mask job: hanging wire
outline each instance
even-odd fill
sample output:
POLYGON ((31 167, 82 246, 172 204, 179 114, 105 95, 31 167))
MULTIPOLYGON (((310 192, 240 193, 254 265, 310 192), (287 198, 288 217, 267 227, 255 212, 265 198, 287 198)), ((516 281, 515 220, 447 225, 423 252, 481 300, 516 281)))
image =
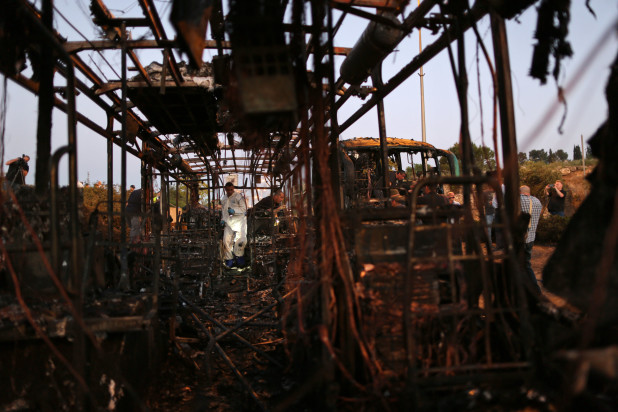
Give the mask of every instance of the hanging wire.
POLYGON ((90 61, 97 69, 105 81, 109 81, 109 80, 103 71, 95 61, 92 56, 93 55, 90 55, 88 56, 90 61))
POLYGON ((136 1, 127 6, 124 10, 122 9, 110 9, 110 11, 112 11, 116 12, 120 14, 125 14, 127 13, 137 5, 139 3, 136 1))
MULTIPOLYGON (((7 109, 8 92, 7 88, 8 84, 7 76, 3 76, 3 81, 2 100, 0 108, 0 165, 4 164, 5 142, 6 120, 6 115, 7 109)), ((4 176, 4 171, 2 167, 0 167, 0 176, 4 176)))
MULTIPOLYGON (((54 9, 63 20, 74 30, 86 41, 92 46, 94 47, 93 43, 73 24, 69 20, 54 4, 54 9)), ((98 53, 107 64, 115 75, 119 78, 121 77, 116 71, 112 65, 105 57, 101 51, 95 49, 96 53, 98 53)))

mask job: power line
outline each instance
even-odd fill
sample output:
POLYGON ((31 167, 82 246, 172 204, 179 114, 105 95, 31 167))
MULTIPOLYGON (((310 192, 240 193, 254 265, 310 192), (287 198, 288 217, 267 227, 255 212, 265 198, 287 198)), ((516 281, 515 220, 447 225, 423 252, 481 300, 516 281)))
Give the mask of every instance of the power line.
MULTIPOLYGON (((94 46, 90 40, 76 27, 69 20, 57 7, 58 6, 54 5, 54 8, 56 11, 67 24, 74 30, 86 41, 94 48, 94 46)), ((116 71, 109 61, 108 61, 100 50, 96 50, 96 47, 95 50, 102 58, 107 64, 117 77, 119 78, 121 77, 116 71)))

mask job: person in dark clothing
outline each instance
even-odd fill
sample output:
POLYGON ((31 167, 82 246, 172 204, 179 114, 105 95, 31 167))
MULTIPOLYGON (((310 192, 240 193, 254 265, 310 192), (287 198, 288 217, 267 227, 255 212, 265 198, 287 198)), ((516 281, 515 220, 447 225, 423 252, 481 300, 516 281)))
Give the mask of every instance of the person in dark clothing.
POLYGON ((142 193, 142 188, 132 191, 128 199, 125 208, 125 218, 130 230, 130 243, 137 243, 141 238, 142 231, 141 229, 142 219, 141 215, 142 193))
POLYGON ((271 219, 273 216, 277 216, 282 213, 282 209, 285 208, 284 200, 285 196, 282 190, 276 190, 273 194, 262 199, 248 212, 249 219, 251 227, 249 232, 253 234, 260 235, 269 233, 268 229, 271 223, 271 219), (271 216, 271 210, 273 214, 271 216))
POLYGON ((285 197, 282 190, 277 190, 273 195, 265 197, 256 204, 253 209, 256 211, 258 210, 263 211, 268 211, 273 210, 277 213, 283 206, 284 208, 283 202, 285 197))
POLYGON ((563 190, 563 186, 561 180, 556 180, 555 185, 547 185, 544 190, 545 195, 549 197, 548 210, 551 215, 555 215, 564 217, 565 203, 567 191, 563 190))
MULTIPOLYGON (((390 189, 397 189, 401 195, 406 195, 410 187, 409 182, 405 181, 406 176, 406 172, 402 170, 395 171, 389 171, 389 175, 390 189)), ((384 199, 383 191, 385 188, 382 177, 377 179, 374 185, 374 189, 372 193, 372 197, 380 199, 384 199)))
POLYGON ((25 178, 29 171, 29 167, 28 163, 31 158, 27 155, 22 155, 22 157, 15 158, 8 161, 6 163, 9 167, 6 176, 6 181, 14 187, 16 188, 20 186, 25 184, 25 178))
POLYGON ((444 206, 448 205, 448 201, 446 197, 442 195, 437 193, 437 184, 428 184, 423 187, 423 195, 418 198, 417 203, 419 205, 426 205, 432 208, 444 206))
POLYGON ((440 222, 446 222, 447 220, 445 216, 444 211, 448 205, 448 201, 445 196, 437 193, 437 184, 429 184, 422 187, 423 193, 417 200, 417 205, 422 206, 428 206, 431 212, 430 214, 421 218, 421 222, 424 224, 434 224, 440 222))

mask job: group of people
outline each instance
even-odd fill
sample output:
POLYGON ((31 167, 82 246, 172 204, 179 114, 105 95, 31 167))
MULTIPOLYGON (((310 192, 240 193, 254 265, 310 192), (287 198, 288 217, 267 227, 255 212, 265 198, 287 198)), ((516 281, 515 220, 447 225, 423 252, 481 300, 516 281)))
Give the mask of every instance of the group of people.
MULTIPOLYGON (((222 244, 223 262, 224 267, 228 269, 237 268, 244 268, 246 264, 244 253, 247 241, 247 215, 272 211, 276 214, 281 208, 285 207, 283 202, 285 197, 283 191, 279 190, 274 191, 272 195, 264 197, 248 212, 244 196, 239 192, 235 190, 235 186, 231 181, 225 184, 225 196, 221 199, 222 209, 221 223, 224 227, 222 244)), ((263 229, 261 225, 257 225, 252 231, 257 232, 263 229)))
MULTIPOLYGON (((222 250, 223 266, 228 269, 246 267, 245 254, 245 249, 247 241, 247 208, 244 196, 237 190, 231 181, 224 185, 225 194, 221 200, 221 224, 223 228, 222 250)), ((142 189, 136 189, 132 186, 125 208, 125 213, 127 224, 130 229, 130 242, 135 243, 139 242, 142 230, 141 205, 142 197, 142 189)), ((253 211, 278 211, 283 206, 284 196, 282 190, 276 190, 272 195, 264 198, 254 206, 253 211)))
MULTIPOLYGON (((529 223, 524 236, 524 246, 525 268, 527 274, 533 282, 534 287, 540 292, 536 278, 531 263, 532 251, 541 214, 543 213, 543 206, 540 200, 531 194, 530 186, 522 185, 520 189, 520 206, 521 212, 530 216, 529 223)), ((437 194, 437 186, 434 184, 424 185, 421 196, 417 200, 417 205, 426 205, 432 208, 454 206, 460 206, 455 197, 454 192, 449 192, 445 195, 437 194)), ((565 204, 567 193, 559 179, 553 184, 547 185, 543 190, 548 199, 547 207, 549 214, 557 216, 565 216, 565 204)), ((492 227, 494 222, 499 223, 497 210, 498 206, 496 194, 491 190, 483 192, 482 203, 484 209, 489 245, 492 245, 492 227)), ((405 206, 405 197, 394 192, 391 198, 392 206, 405 206)), ((499 229, 496 233, 496 246, 494 250, 504 249, 504 240, 499 229)), ((392 186, 397 187, 396 182, 404 180, 402 175, 397 171, 396 180, 392 186)))
MULTIPOLYGON (((222 241, 223 263, 226 268, 243 268, 246 264, 244 254, 247 241, 247 208, 244 196, 237 190, 231 181, 224 185, 225 195, 221 202, 221 224, 224 228, 222 241)), ((525 185, 520 187, 520 204, 521 212, 531 215, 524 239, 525 267, 527 273, 538 289, 536 278, 531 265, 532 250, 536 236, 536 232, 543 208, 539 199, 531 195, 530 188, 525 185)), ((141 205, 142 189, 136 189, 132 184, 125 209, 126 220, 130 230, 130 243, 139 242, 141 235, 141 205)), ((426 205, 431 207, 460 206, 460 203, 456 201, 454 192, 449 192, 445 195, 439 194, 436 184, 424 185, 422 194, 416 202, 420 205, 426 205)), ((552 215, 565 216, 565 203, 567 194, 560 179, 553 184, 547 185, 543 190, 548 199, 547 211, 552 215)), ((411 186, 406 180, 406 173, 402 169, 389 173, 392 206, 405 206, 406 195, 411 191, 411 186)), ((5 162, 9 167, 6 176, 6 182, 15 188, 25 184, 25 178, 29 171, 29 156, 23 155, 5 162)), ((273 194, 262 199, 249 211, 249 215, 271 211, 276 214, 284 205, 284 193, 277 189, 273 194)), ((497 196, 490 190, 483 193, 483 204, 490 246, 492 243, 491 229, 497 217, 497 196)), ((382 198, 381 184, 379 179, 372 194, 378 198, 382 198)), ((496 250, 504 247, 501 236, 496 237, 496 250)), ((257 225, 253 230, 258 232, 264 228, 257 225)))
MULTIPOLYGON (((536 277, 531 265, 532 251, 536 237, 536 233, 540 218, 543 212, 543 206, 540 200, 531 194, 530 186, 524 185, 519 188, 520 198, 520 211, 524 214, 529 215, 529 221, 524 236, 524 260, 526 273, 532 282, 533 287, 540 292, 536 277)), ((544 192, 548 199, 547 209, 550 215, 565 217, 565 206, 567 195, 560 180, 556 180, 555 184, 549 184, 544 188, 544 192)), ((487 191, 483 193, 483 203, 488 231, 489 243, 491 246, 492 242, 491 232, 492 224, 497 221, 498 215, 496 212, 498 207, 497 198, 492 191, 487 191)), ((496 250, 504 249, 504 241, 500 231, 496 231, 496 250)))

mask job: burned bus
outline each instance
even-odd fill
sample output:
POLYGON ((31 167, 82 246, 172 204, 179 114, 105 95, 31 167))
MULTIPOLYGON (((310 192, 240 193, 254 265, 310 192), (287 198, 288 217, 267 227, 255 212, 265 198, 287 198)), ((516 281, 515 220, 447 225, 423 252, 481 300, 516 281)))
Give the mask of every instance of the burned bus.
MULTIPOLYGON (((340 153, 342 168, 342 185, 345 208, 374 202, 372 200, 388 197, 388 189, 384 181, 384 171, 380 138, 360 137, 340 141, 340 153)), ((414 140, 388 137, 386 141, 388 168, 387 173, 394 173, 398 170, 407 171, 405 179, 407 188, 412 188, 418 179, 431 176, 460 176, 458 159, 453 153, 447 150, 439 149, 428 143, 414 140)))

